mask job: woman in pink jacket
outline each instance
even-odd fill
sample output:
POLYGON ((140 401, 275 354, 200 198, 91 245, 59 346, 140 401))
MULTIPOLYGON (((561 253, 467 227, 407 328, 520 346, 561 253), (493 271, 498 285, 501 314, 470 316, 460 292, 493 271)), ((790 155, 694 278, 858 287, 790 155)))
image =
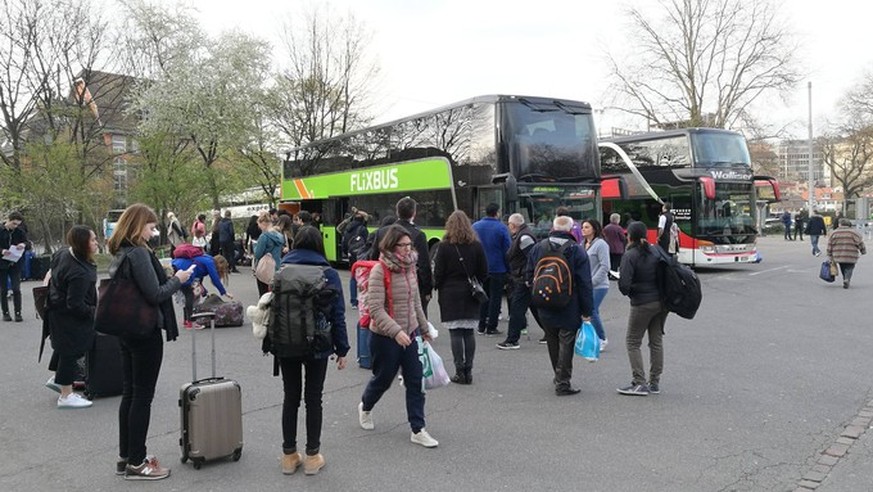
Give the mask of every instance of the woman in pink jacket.
POLYGON ((408 420, 412 431, 411 442, 428 448, 437 446, 438 442, 425 431, 424 409, 425 397, 422 387, 422 367, 418 353, 417 334, 428 341, 427 322, 422 306, 416 276, 417 255, 410 234, 401 225, 390 225, 379 244, 380 254, 379 261, 370 272, 367 303, 371 319, 370 328, 372 335, 370 345, 373 375, 365 389, 358 407, 359 423, 364 430, 374 430, 372 409, 393 382, 399 369, 403 370, 408 420))

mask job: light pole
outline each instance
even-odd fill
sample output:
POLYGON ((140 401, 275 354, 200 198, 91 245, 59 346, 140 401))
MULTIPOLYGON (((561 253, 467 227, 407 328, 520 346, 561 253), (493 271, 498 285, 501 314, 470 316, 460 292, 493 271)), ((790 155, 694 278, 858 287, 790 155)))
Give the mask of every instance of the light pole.
POLYGON ((812 111, 812 84, 810 80, 808 83, 808 164, 808 206, 809 216, 811 217, 813 213, 814 195, 813 159, 813 134, 812 111))

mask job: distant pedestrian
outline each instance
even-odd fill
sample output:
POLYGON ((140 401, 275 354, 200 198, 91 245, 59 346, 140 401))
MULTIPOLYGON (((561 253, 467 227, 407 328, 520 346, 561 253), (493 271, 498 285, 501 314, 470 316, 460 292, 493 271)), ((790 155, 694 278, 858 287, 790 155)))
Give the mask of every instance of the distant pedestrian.
POLYGON ((220 210, 213 210, 212 214, 211 235, 209 239, 209 247, 207 252, 211 255, 214 256, 221 254, 221 245, 219 228, 222 219, 220 210))
POLYGON ((472 225, 485 252, 488 265, 488 277, 484 286, 489 298, 488 302, 482 304, 480 311, 480 319, 478 329, 478 334, 493 336, 502 333, 497 328, 508 268, 506 258, 511 242, 508 228, 499 219, 499 205, 490 202, 485 209, 486 216, 472 225))
POLYGON ((97 301, 96 283, 97 279, 97 270, 94 258, 100 247, 95 233, 89 227, 78 225, 71 228, 66 237, 68 248, 61 249, 52 257, 47 306, 47 319, 43 321, 48 324, 53 351, 57 356, 57 368, 54 378, 47 382, 47 386, 60 388, 60 395, 57 401, 57 408, 86 408, 91 406, 92 402, 74 392, 72 387, 78 368, 78 359, 83 358, 93 345, 95 336, 94 317, 97 301))
POLYGON ((610 265, 609 246, 603 238, 601 226, 597 220, 587 219, 582 222, 583 244, 588 254, 592 280, 593 298, 593 306, 591 320, 593 326, 601 342, 601 351, 605 350, 608 341, 599 311, 600 306, 609 291, 609 277, 610 265))
POLYGON ((275 223, 275 229, 282 236, 283 240, 282 255, 286 254, 293 248, 294 238, 297 232, 302 225, 295 226, 292 218, 288 215, 280 215, 278 219, 275 223))
POLYGON ((803 241, 803 234, 805 223, 805 213, 802 209, 795 214, 793 230, 793 239, 797 240, 799 235, 800 241, 803 241))
POLYGON ((865 244, 859 232, 853 228, 850 219, 842 218, 838 224, 840 227, 832 232, 827 245, 827 254, 831 259, 839 265, 843 279, 843 289, 849 288, 855 266, 860 256, 866 254, 866 249, 865 244))
POLYGON ((812 249, 812 254, 815 256, 821 256, 821 251, 818 245, 820 236, 827 236, 827 228, 821 215, 812 210, 812 214, 809 219, 806 229, 806 233, 810 238, 812 249))
POLYGON ((392 224, 382 235, 379 245, 380 254, 379 261, 370 271, 367 304, 371 318, 370 329, 372 335, 370 344, 373 374, 362 395, 358 408, 359 424, 365 430, 374 430, 372 409, 391 386, 398 372, 402 368, 404 379, 407 418, 411 429, 411 442, 428 448, 435 447, 439 444, 425 429, 425 396, 422 385, 423 371, 416 338, 419 334, 425 341, 430 340, 426 317, 420 301, 420 292, 417 285, 416 264, 418 255, 414 249, 414 243, 408 231, 402 224, 392 224))
POLYGON ((792 240, 791 236, 792 222, 792 218, 790 213, 788 210, 784 210, 781 216, 781 220, 784 228, 784 240, 792 240))
POLYGON ((177 246, 181 244, 187 240, 187 233, 176 216, 173 212, 167 212, 166 216, 168 221, 167 228, 167 237, 171 247, 170 251, 172 257, 172 252, 175 248, 177 246))
POLYGON ((569 207, 565 206, 560 206, 556 208, 556 216, 563 216, 570 217, 573 222, 573 225, 571 230, 571 234, 574 238, 578 244, 582 244, 583 238, 581 228, 581 224, 571 217, 569 207))
POLYGON ((511 243, 507 255, 508 273, 510 286, 509 323, 506 340, 497 344, 497 348, 503 350, 514 350, 520 348, 519 342, 522 331, 527 327, 527 312, 530 306, 531 296, 530 288, 525 279, 525 272, 530 251, 536 243, 534 233, 525 222, 522 214, 516 213, 511 215, 508 220, 508 227, 511 234, 511 243))
POLYGON ((191 229, 192 245, 196 246, 206 251, 208 244, 206 237, 206 214, 199 214, 192 225, 191 229))
MULTIPOLYGON (((349 265, 354 264, 365 251, 367 241, 369 233, 367 227, 368 216, 366 212, 356 209, 343 229, 341 246, 342 252, 348 256, 349 265)), ((355 275, 350 275, 349 287, 350 295, 350 303, 353 309, 357 309, 358 304, 357 293, 357 283, 355 275)))
POLYGON ((662 340, 665 322, 668 312, 662 305, 658 282, 659 260, 651 245, 646 241, 647 228, 643 222, 632 222, 628 227, 629 244, 620 267, 619 288, 622 294, 629 297, 631 306, 629 315, 626 342, 632 373, 632 380, 630 385, 618 389, 619 393, 625 395, 643 396, 660 393, 659 383, 663 368, 663 351, 662 340), (648 334, 650 354, 650 365, 649 378, 647 382, 640 348, 643 337, 648 334))
MULTIPOLYGON (((261 232, 259 238, 254 247, 254 252, 253 269, 257 269, 257 265, 267 254, 272 257, 276 271, 279 270, 285 244, 285 240, 282 234, 273 225, 271 216, 265 212, 261 212, 258 218, 258 226, 261 232)), ((261 296, 270 290, 271 286, 256 278, 259 296, 261 296)))
POLYGON ((0 252, 4 256, 14 251, 17 255, 17 260, 0 259, 0 305, 2 309, 3 321, 12 321, 10 314, 8 302, 8 291, 12 291, 14 313, 16 322, 22 322, 22 300, 20 288, 21 274, 21 263, 24 251, 29 247, 26 231, 21 226, 24 219, 21 213, 13 211, 9 213, 4 225, 0 229, 0 252))
POLYGON ((245 250, 248 255, 253 255, 254 251, 254 246, 261 233, 261 231, 258 225, 258 215, 252 215, 250 218, 245 231, 245 250))
POLYGON ((572 218, 565 216, 558 216, 553 221, 552 229, 548 238, 537 243, 530 252, 525 277, 528 283, 533 285, 535 269, 538 262, 549 251, 563 251, 563 257, 571 273, 570 281, 572 297, 567 305, 554 308, 537 307, 538 317, 546 336, 549 355, 553 373, 553 381, 556 395, 561 396, 577 394, 580 390, 571 386, 575 338, 583 321, 590 321, 593 309, 593 298, 589 258, 583 247, 577 244, 571 233, 573 222, 572 218))
POLYGON ((434 285, 439 295, 438 300, 442 325, 449 330, 456 375, 451 380, 460 384, 471 384, 473 364, 476 346, 474 330, 478 327, 481 303, 472 295, 469 277, 483 284, 487 276, 487 262, 483 248, 472 228, 470 220, 463 211, 456 210, 447 218, 445 233, 434 261, 434 285))
POLYGON ((659 216, 657 241, 659 246, 666 252, 672 255, 674 251, 678 250, 677 245, 674 244, 676 232, 674 227, 675 223, 674 216, 671 211, 672 205, 669 201, 662 204, 662 212, 659 216))
POLYGON ((617 272, 620 266, 622 257, 625 251, 627 244, 627 238, 626 231, 620 225, 621 216, 617 213, 610 214, 610 223, 604 227, 602 232, 604 240, 609 244, 610 264, 610 270, 617 272))
POLYGON ((219 224, 219 237, 220 247, 222 254, 229 262, 231 273, 239 273, 236 267, 235 240, 235 235, 233 223, 231 217, 232 215, 230 210, 225 210, 224 217, 219 224))

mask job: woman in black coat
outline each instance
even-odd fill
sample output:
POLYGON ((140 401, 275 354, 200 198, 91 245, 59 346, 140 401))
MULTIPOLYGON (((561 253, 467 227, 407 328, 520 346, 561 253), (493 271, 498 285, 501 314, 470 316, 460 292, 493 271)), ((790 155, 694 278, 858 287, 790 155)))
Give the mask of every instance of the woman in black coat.
POLYGON ((446 223, 446 231, 437 253, 434 266, 434 284, 439 295, 438 299, 442 324, 449 330, 456 372, 452 382, 471 385, 473 361, 476 345, 474 332, 479 322, 480 303, 473 296, 468 277, 474 277, 482 284, 487 276, 487 263, 484 251, 472 227, 470 220, 464 212, 457 210, 450 215, 446 223))
POLYGON ((99 247, 96 235, 91 229, 85 226, 77 225, 70 229, 66 237, 69 248, 58 251, 52 259, 49 286, 47 321, 49 326, 52 346, 58 359, 54 383, 61 389, 57 404, 58 408, 86 408, 91 406, 92 402, 73 392, 72 387, 77 367, 77 362, 94 344, 94 314, 97 301, 96 285, 97 275, 94 257, 99 247))

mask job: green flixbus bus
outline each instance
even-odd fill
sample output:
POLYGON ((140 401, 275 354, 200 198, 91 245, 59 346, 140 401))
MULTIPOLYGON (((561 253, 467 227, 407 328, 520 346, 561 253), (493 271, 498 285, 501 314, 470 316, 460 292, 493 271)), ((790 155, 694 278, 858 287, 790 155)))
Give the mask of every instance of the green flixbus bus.
POLYGON ((284 152, 280 207, 320 213, 327 258, 333 262, 342 262, 341 238, 335 227, 353 207, 369 213, 368 227, 373 231, 385 216, 393 215, 396 202, 404 196, 411 196, 419 203, 415 223, 425 232, 432 252, 442 236, 446 219, 456 209, 464 210, 473 221, 483 216, 485 207, 492 202, 499 204, 504 214, 520 212, 539 234, 546 235, 557 206, 566 205, 576 219, 600 216, 600 162, 591 108, 587 103, 553 98, 493 95, 474 98, 391 122, 319 141, 284 152))

